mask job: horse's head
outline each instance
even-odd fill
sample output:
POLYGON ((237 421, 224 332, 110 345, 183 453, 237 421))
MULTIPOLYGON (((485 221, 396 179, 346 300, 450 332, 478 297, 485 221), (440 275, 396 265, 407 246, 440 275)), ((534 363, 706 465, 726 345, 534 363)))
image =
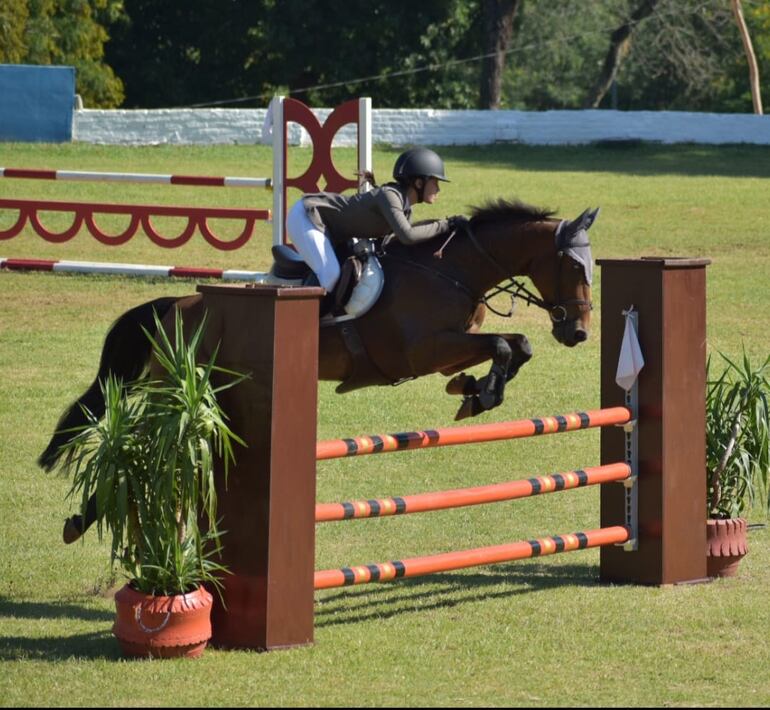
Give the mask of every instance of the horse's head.
POLYGON ((600 210, 587 210, 573 221, 552 219, 553 212, 527 205, 517 200, 511 201, 501 199, 473 209, 470 227, 467 231, 466 250, 456 252, 457 258, 469 272, 475 268, 482 291, 505 292, 548 311, 553 325, 552 332, 557 341, 570 347, 587 340, 590 330, 591 308, 592 256, 587 232, 600 210), (528 275, 540 295, 536 295, 514 277, 528 275), (508 279, 508 285, 498 286, 502 277, 508 279))
POLYGON ((529 276, 541 295, 552 320, 552 333, 557 341, 570 347, 587 340, 590 330, 592 304, 591 297, 592 267, 593 263, 587 231, 599 212, 598 208, 592 211, 587 210, 574 221, 563 221, 555 228, 553 244, 543 257, 533 260, 529 276))

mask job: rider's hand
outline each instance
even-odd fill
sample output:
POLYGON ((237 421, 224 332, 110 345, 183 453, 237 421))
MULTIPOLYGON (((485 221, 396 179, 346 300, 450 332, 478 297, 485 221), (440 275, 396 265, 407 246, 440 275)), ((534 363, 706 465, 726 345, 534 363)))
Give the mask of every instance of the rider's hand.
POLYGON ((452 230, 463 230, 469 227, 470 223, 469 219, 463 215, 456 215, 448 218, 449 225, 452 230))

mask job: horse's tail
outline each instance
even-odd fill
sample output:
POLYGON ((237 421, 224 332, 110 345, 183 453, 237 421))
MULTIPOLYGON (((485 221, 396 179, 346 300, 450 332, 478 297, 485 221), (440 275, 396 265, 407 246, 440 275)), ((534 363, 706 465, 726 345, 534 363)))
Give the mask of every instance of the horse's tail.
POLYGON ((74 437, 73 428, 84 425, 87 421, 83 409, 87 408, 97 419, 104 414, 105 406, 100 383, 111 374, 128 383, 137 380, 144 373, 150 358, 152 347, 142 328, 151 333, 155 331, 154 313, 161 319, 179 298, 174 297, 163 297, 133 308, 118 318, 107 333, 102 350, 98 373, 89 388, 64 411, 48 444, 38 460, 38 465, 47 471, 51 470, 59 460, 62 446, 74 437))

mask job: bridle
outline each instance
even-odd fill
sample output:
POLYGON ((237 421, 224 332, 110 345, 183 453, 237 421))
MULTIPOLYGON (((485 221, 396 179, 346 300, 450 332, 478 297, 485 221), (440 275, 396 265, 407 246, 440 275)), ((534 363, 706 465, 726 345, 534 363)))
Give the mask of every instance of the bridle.
MULTIPOLYGON (((563 222, 557 227, 556 236, 557 241, 556 286, 556 296, 554 302, 546 301, 534 293, 520 281, 509 274, 500 265, 478 241, 469 225, 462 225, 469 239, 475 248, 486 261, 493 265, 498 272, 502 274, 507 283, 497 286, 483 296, 481 302, 491 311, 497 315, 508 318, 513 316, 515 299, 519 298, 528 305, 534 305, 548 312, 552 322, 556 325, 564 324, 567 319, 567 309, 571 306, 576 306, 580 309, 593 310, 592 302, 584 299, 562 299, 560 274, 567 246, 561 236, 563 222), (499 311, 490 305, 490 299, 504 292, 511 295, 511 306, 507 313, 499 311)), ((582 246, 590 246, 590 242, 586 241, 582 246)))
MULTIPOLYGON (((513 316, 516 297, 522 300, 528 305, 534 305, 548 312, 553 324, 559 326, 567 322, 567 307, 576 306, 580 309, 593 310, 592 302, 584 299, 561 299, 561 282, 559 278, 567 246, 560 234, 562 222, 556 231, 557 245, 556 284, 556 298, 554 303, 543 299, 506 271, 477 240, 469 224, 463 223, 457 226, 434 256, 440 258, 444 249, 460 230, 464 231, 471 243, 481 256, 499 272, 507 283, 494 287, 481 298, 481 302, 492 312, 501 317, 509 318, 513 316), (511 306, 507 313, 495 309, 490 303, 490 299, 504 292, 511 295, 511 306)), ((448 281, 456 288, 466 293, 472 301, 476 298, 470 288, 456 279, 437 269, 421 264, 406 257, 400 257, 386 251, 383 244, 380 248, 379 256, 395 260, 448 281)), ((591 246, 587 240, 580 246, 591 246)))

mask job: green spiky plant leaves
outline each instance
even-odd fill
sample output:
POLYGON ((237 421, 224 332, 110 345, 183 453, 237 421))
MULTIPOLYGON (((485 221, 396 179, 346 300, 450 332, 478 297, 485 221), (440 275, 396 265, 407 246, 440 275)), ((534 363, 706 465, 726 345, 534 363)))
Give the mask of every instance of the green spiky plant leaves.
POLYGON ((770 357, 759 367, 753 365, 744 351, 742 362, 735 362, 720 354, 724 364, 722 371, 713 380, 711 357, 707 365, 706 421, 707 447, 707 478, 708 512, 710 518, 734 518, 757 506, 761 506, 767 515, 770 511, 770 385, 768 378, 770 372, 770 357))
POLYGON ((111 560, 120 564, 136 589, 146 594, 169 595, 189 592, 205 581, 218 587, 226 569, 217 562, 223 532, 218 528, 215 459, 221 457, 225 477, 234 459, 233 444, 244 442, 229 428, 216 394, 242 381, 245 376, 216 366, 216 349, 205 364, 197 362, 206 322, 205 317, 188 341, 184 338, 182 318, 177 311, 173 341, 167 336, 156 315, 156 335, 146 334, 152 345, 153 357, 163 374, 157 379, 128 384, 109 376, 101 385, 107 409, 101 419, 86 411, 88 421, 64 448, 62 471, 73 477, 69 496, 79 497, 83 514, 90 496, 96 494, 97 530, 101 540, 105 534, 111 539, 111 560), (228 381, 215 387, 212 378, 214 372, 228 381))

